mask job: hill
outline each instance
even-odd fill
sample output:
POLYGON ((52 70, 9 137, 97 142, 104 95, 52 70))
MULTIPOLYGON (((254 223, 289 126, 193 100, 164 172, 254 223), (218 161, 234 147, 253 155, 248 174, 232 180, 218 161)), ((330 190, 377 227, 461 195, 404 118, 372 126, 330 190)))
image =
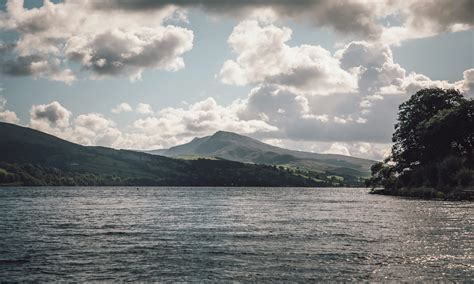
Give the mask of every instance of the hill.
POLYGON ((344 185, 355 186, 362 184, 362 180, 370 176, 370 167, 375 161, 342 155, 330 154, 322 154, 307 152, 290 150, 270 145, 249 137, 230 132, 218 131, 214 135, 195 139, 188 143, 167 149, 150 151, 147 153, 162 155, 170 157, 187 159, 201 157, 215 157, 240 162, 281 166, 299 172, 330 184, 339 183, 344 185))
POLYGON ((75 144, 45 133, 28 128, 6 123, 0 123, 0 184, 6 185, 144 185, 181 186, 318 186, 317 182, 312 179, 296 174, 290 171, 268 166, 247 164, 233 161, 204 159, 190 160, 182 160, 128 150, 118 150, 102 147, 88 147, 75 144))

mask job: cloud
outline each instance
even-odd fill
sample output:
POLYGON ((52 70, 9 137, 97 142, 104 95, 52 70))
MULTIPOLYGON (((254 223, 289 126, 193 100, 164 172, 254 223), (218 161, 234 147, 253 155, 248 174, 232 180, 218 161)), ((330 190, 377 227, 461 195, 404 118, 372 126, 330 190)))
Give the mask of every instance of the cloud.
MULTIPOLYGON (((264 121, 256 119, 242 119, 237 116, 237 110, 240 106, 237 101, 228 106, 221 106, 212 98, 208 98, 204 100, 190 105, 186 109, 180 108, 165 108, 158 112, 153 116, 136 120, 133 125, 136 131, 150 138, 143 142, 149 145, 140 144, 145 148, 151 148, 159 146, 164 147, 173 146, 173 142, 178 141, 183 142, 195 137, 207 135, 215 132, 219 130, 223 130, 247 134, 258 132, 265 132, 278 130, 277 128, 264 121)), ((134 142, 128 145, 133 148, 134 142)))
MULTIPOLYGON (((247 134, 258 132, 275 131, 277 128, 261 120, 250 119, 248 120, 238 118, 235 111, 240 107, 238 102, 225 107, 218 105, 216 101, 212 98, 208 98, 204 100, 190 105, 186 109, 180 108, 166 108, 161 110, 154 115, 146 118, 136 120, 133 125, 136 131, 149 138, 146 140, 135 134, 134 138, 140 140, 139 145, 144 148, 163 147, 173 146, 173 141, 185 141, 192 137, 207 135, 215 132, 219 130, 224 130, 247 134)), ((133 147, 135 142, 130 141, 124 146, 133 147)))
POLYGON ((140 79, 142 71, 147 68, 174 71, 184 68, 184 61, 181 55, 192 48, 193 34, 191 31, 181 28, 173 26, 151 28, 145 27, 130 31, 114 30, 88 38, 77 36, 68 40, 65 50, 65 54, 70 60, 80 62, 83 67, 94 72, 97 78, 101 78, 107 76, 126 75, 133 79, 140 79))
POLYGON ((331 27, 338 32, 345 34, 353 33, 367 38, 376 37, 380 34, 381 28, 377 25, 373 7, 370 2, 354 1, 347 1, 343 2, 326 0, 313 1, 309 0, 285 1, 281 0, 265 0, 249 1, 251 0, 237 1, 228 0, 220 1, 205 0, 191 1, 175 1, 167 0, 161 1, 145 0, 131 1, 109 0, 105 1, 96 2, 96 7, 100 9, 118 9, 132 11, 148 11, 152 9, 161 9, 168 6, 189 7, 197 7, 216 14, 232 15, 240 18, 250 14, 255 10, 270 9, 281 17, 309 21, 314 25, 331 27))
POLYGON ((409 26, 416 28, 419 30, 429 30, 437 33, 460 30, 474 26, 474 19, 473 15, 474 7, 474 1, 470 0, 460 0, 456 1, 442 0, 432 0, 423 2, 416 1, 412 1, 408 8, 409 12, 407 21, 409 26))
MULTIPOLYGON (((333 146, 342 151, 340 146, 354 145, 358 143, 383 144, 390 143, 394 125, 396 121, 398 106, 410 96, 420 89, 433 87, 450 88, 460 86, 467 90, 471 73, 467 69, 464 82, 452 83, 440 80, 432 80, 427 76, 413 72, 409 73, 394 61, 390 46, 378 42, 354 41, 347 44, 332 55, 320 47, 318 52, 325 55, 312 62, 305 57, 312 46, 291 47, 285 44, 291 34, 290 29, 254 21, 245 21, 237 26, 229 39, 229 44, 238 55, 236 61, 227 61, 221 72, 221 78, 230 82, 254 86, 247 99, 242 101, 237 114, 240 119, 251 120, 263 120, 279 129, 258 136, 265 139, 292 139, 296 141, 315 141, 327 143, 340 143, 333 146), (351 80, 340 80, 346 83, 345 87, 333 79, 337 76, 320 76, 321 73, 334 74, 334 71, 345 76, 351 80), (296 76, 301 81, 293 80, 292 73, 296 70, 328 70, 321 72, 301 72, 310 76, 296 76), (317 86, 303 84, 305 80, 318 82, 317 86), (286 54, 291 54, 288 61, 286 54), (307 60, 297 60, 303 57, 307 60), (348 88, 347 81, 351 82, 348 88)), ((351 146, 349 152, 356 153, 355 148, 351 146)))
MULTIPOLYGON (((282 88, 274 84, 260 84, 252 89, 246 99, 238 99, 228 105, 220 105, 212 97, 190 104, 183 108, 164 108, 119 129, 113 121, 101 114, 95 113, 82 114, 73 119, 70 111, 56 102, 32 107, 30 126, 83 145, 99 145, 117 148, 139 149, 143 150, 165 148, 190 141, 194 137, 209 135, 219 130, 226 130, 252 136, 282 147, 313 152, 345 154, 379 160, 383 159, 391 147, 391 138, 399 104, 406 100, 415 86, 436 85, 447 84, 443 81, 433 81, 419 74, 412 73, 399 78, 401 82, 395 92, 381 92, 385 85, 378 82, 381 76, 373 76, 372 93, 340 93, 329 96, 304 96, 282 88), (363 101, 369 101, 370 105, 360 106, 363 101)), ((389 56, 382 60, 368 60, 356 62, 345 67, 359 73, 371 66, 382 66, 391 60, 389 56)), ((465 80, 450 85, 463 86, 470 86, 471 69, 464 73, 465 80)), ((388 54, 385 47, 371 48, 372 55, 367 58, 379 58, 377 52, 388 54)), ((383 81, 390 85, 392 80, 383 81)), ((344 47, 339 54, 344 54, 344 47)))
POLYGON ((74 123, 76 127, 82 127, 92 131, 97 131, 108 127, 113 125, 113 123, 102 115, 97 113, 92 113, 84 115, 79 115, 76 119, 75 117, 74 123))
POLYGON ((30 55, 11 57, 12 47, 2 49, 1 45, 8 46, 8 45, 0 42, 0 72, 6 75, 13 76, 32 76, 35 78, 41 77, 50 79, 52 81, 59 81, 70 84, 77 79, 70 69, 61 69, 61 61, 55 58, 51 58, 47 56, 39 55, 30 55))
POLYGON ((406 39, 430 36, 443 32, 450 32, 472 28, 474 24, 472 13, 474 9, 474 0, 464 0, 453 1, 445 0, 433 0, 419 1, 415 0, 401 1, 369 1, 347 0, 343 1, 321 0, 298 0, 294 1, 278 0, 250 0, 238 1, 226 0, 222 1, 206 0, 189 1, 185 0, 178 1, 164 0, 140 0, 134 1, 108 0, 95 2, 95 7, 102 10, 143 11, 159 10, 166 7, 199 8, 214 14, 226 16, 230 15, 242 19, 254 15, 262 15, 263 11, 270 9, 277 17, 309 22, 318 27, 329 27, 341 34, 348 35, 356 35, 359 39, 370 40, 381 40, 385 43, 397 43, 406 39), (381 23, 388 19, 397 19, 393 23, 400 22, 396 25, 388 26, 381 23))
POLYGON ((470 69, 463 72, 463 80, 456 82, 456 87, 465 93, 465 95, 469 97, 474 98, 474 69, 470 69))
POLYGON ((322 153, 333 154, 345 155, 347 156, 351 155, 350 151, 349 151, 348 147, 341 143, 337 142, 332 144, 331 144, 330 148, 322 153))
POLYGON ((178 108, 166 108, 147 117, 136 120, 127 129, 125 133, 118 129, 115 123, 101 114, 97 113, 82 114, 73 119, 70 111, 57 102, 43 105, 34 105, 31 110, 30 127, 40 130, 83 145, 98 145, 119 148, 142 149, 154 149, 173 146, 177 144, 186 142, 191 138, 210 134, 219 130, 226 130, 246 134, 258 132, 275 131, 277 128, 263 121, 257 120, 244 120, 237 117, 236 110, 240 107, 237 102, 226 107, 218 105, 213 98, 208 99, 189 105, 186 109, 178 108))
MULTIPOLYGON (((472 70, 466 70, 463 80, 455 83, 433 80, 421 74, 409 73, 394 61, 391 48, 387 45, 374 42, 354 41, 342 47, 333 55, 319 47, 314 51, 312 46, 291 47, 286 44, 291 33, 291 29, 259 22, 245 21, 230 37, 229 43, 237 53, 236 64, 246 84, 252 85, 252 89, 245 99, 238 99, 228 105, 219 105, 215 99, 210 98, 190 104, 182 108, 169 107, 154 112, 148 104, 138 105, 135 110, 147 115, 120 129, 111 120, 100 114, 84 114, 49 131, 86 145, 98 144, 120 148, 149 149, 168 147, 189 141, 192 137, 209 135, 218 130, 232 131, 271 141, 283 141, 284 145, 304 145, 304 150, 335 152, 380 159, 390 146, 398 105, 419 89, 427 87, 459 87, 470 91, 472 70), (329 93, 316 87, 297 82, 290 84, 292 71, 307 68, 329 74, 340 73, 351 78, 351 88, 336 86, 329 93), (315 51, 321 60, 309 60, 315 51), (261 62, 265 62, 266 70, 259 70, 261 62), (250 59, 263 60, 255 63, 250 59), (243 29, 247 24, 250 29, 243 29)), ((333 76, 313 75, 323 87, 336 85, 333 76)), ((53 127, 54 115, 38 115, 32 111, 32 120, 48 121, 47 126, 53 127)), ((131 106, 122 104, 113 109, 131 111, 131 106)), ((49 113, 47 105, 42 105, 40 113, 49 113)))
POLYGON ((40 8, 25 9, 22 1, 7 1, 6 12, 0 12, 0 30, 13 31, 18 35, 18 41, 0 44, 0 52, 3 56, 1 72, 11 76, 27 76, 42 77, 57 81, 62 81, 69 84, 76 80, 76 76, 68 66, 72 63, 79 63, 82 70, 89 71, 91 79, 100 79, 113 76, 126 76, 133 80, 139 79, 142 72, 147 69, 156 69, 174 71, 184 68, 182 54, 192 49, 193 34, 190 30, 171 25, 164 25, 164 21, 173 17, 176 8, 165 8, 151 12, 129 13, 118 11, 106 11, 95 9, 89 1, 69 1, 56 4, 46 0, 40 8))
POLYGON ((286 27, 281 28, 271 24, 266 25, 256 20, 248 20, 242 22, 235 27, 228 40, 229 45, 237 55, 236 60, 229 60, 225 62, 219 74, 221 81, 228 84, 241 85, 264 83, 271 83, 300 94, 325 95, 337 92, 349 92, 356 88, 356 78, 340 67, 339 61, 326 50, 319 46, 304 45, 292 47, 285 43, 291 39, 292 30, 286 27))
MULTIPOLYGON (((6 106, 7 100, 2 96, 0 96, 0 110, 4 110, 5 106, 6 106)), ((0 90, 1 91, 2 91, 1 87, 0 90)))
POLYGON ((132 111, 132 107, 127 103, 121 103, 119 104, 111 110, 112 112, 113 113, 118 114, 124 112, 128 112, 132 111))
POLYGON ((53 127, 65 128, 69 126, 69 120, 72 113, 67 109, 62 106, 59 102, 55 101, 48 104, 33 105, 30 111, 31 118, 30 123, 32 125, 45 125, 53 127))
POLYGON ((238 116, 242 119, 248 120, 253 119, 260 119, 277 127, 279 131, 269 132, 264 138, 285 138, 303 141, 327 141, 354 142, 358 141, 383 143, 390 140, 395 121, 397 105, 407 98, 403 96, 392 96, 376 102, 370 112, 364 113, 360 107, 361 95, 356 95, 351 93, 328 96, 319 96, 305 97, 280 88, 274 85, 267 85, 254 88, 250 93, 248 99, 244 101, 238 111, 238 116))
POLYGON ((263 117, 268 121, 277 121, 281 118, 282 119, 289 117, 302 117, 310 113, 308 101, 305 97, 297 95, 289 91, 282 90, 278 87, 274 85, 269 85, 263 86, 264 85, 252 89, 245 103, 245 107, 240 109, 240 116, 244 118, 250 118, 263 117))
POLYGON ((388 85, 400 85, 406 75, 406 71, 393 61, 393 57, 392 52, 389 46, 379 43, 359 42, 351 42, 336 52, 336 57, 339 58, 342 67, 358 77, 358 88, 360 93, 365 93, 368 95, 375 95, 379 93, 381 88, 388 85))
MULTIPOLYGON (((409 1, 307 0, 287 1, 279 0, 235 1, 227 0, 223 1, 205 0, 192 1, 150 0, 126 1, 119 0, 97 1, 68 1, 57 3, 46 1, 39 8, 25 9, 23 1, 8 0, 6 4, 6 11, 0 11, 0 30, 13 32, 18 39, 13 42, 0 44, 0 54, 7 54, 0 59, 2 73, 11 76, 32 76, 70 84, 77 80, 81 71, 85 71, 91 79, 100 79, 117 76, 125 76, 133 80, 140 79, 143 71, 149 69, 176 71, 184 68, 183 54, 192 49, 194 36, 191 30, 165 23, 172 21, 176 23, 186 21, 184 9, 194 7, 201 8, 210 13, 257 19, 267 23, 281 19, 304 20, 318 27, 329 27, 346 36, 343 41, 349 41, 355 38, 389 44, 399 44, 402 40, 431 36, 444 32, 452 32, 470 29, 474 26, 472 14, 474 0, 449 1, 445 0, 409 1), (398 24, 390 26, 382 23, 394 18, 398 24), (78 63, 80 68, 71 68, 78 63)), ((300 46, 290 47, 285 44, 291 33, 271 26, 261 27, 252 27, 252 21, 244 21, 235 29, 252 29, 246 33, 254 33, 267 41, 270 54, 279 56, 285 66, 286 73, 273 73, 271 69, 259 76, 273 77, 274 83, 283 84, 295 91, 302 88, 306 91, 318 86, 329 91, 347 77, 343 72, 328 73, 326 67, 335 61, 317 46, 300 46), (317 79, 329 76, 334 79, 329 86, 322 86, 317 79), (304 50, 291 62, 287 62, 298 49, 304 50), (271 48, 271 40, 275 40, 275 48, 284 47, 280 51, 271 48)), ((220 74, 225 83, 242 84, 257 80, 250 76, 258 67, 247 65, 246 56, 257 55, 246 49, 247 53, 225 63, 220 74)), ((267 57, 261 61, 268 64, 276 64, 267 57)), ((239 35, 235 34, 235 44, 239 44, 239 35)), ((253 44, 260 39, 255 38, 249 43, 253 44)), ((341 88, 348 87, 342 83, 341 88)))
MULTIPOLYGON (((153 113, 153 111, 150 105, 145 103, 138 103, 135 109, 136 112, 140 114, 143 114, 148 115, 153 113)), ((117 114, 125 112, 129 112, 133 111, 133 108, 127 103, 121 103, 119 104, 111 110, 113 114, 114 113, 117 114)))
POLYGON ((30 112, 30 122, 28 126, 35 129, 48 133, 73 142, 88 146, 96 145, 114 147, 118 139, 122 136, 122 132, 116 128, 114 122, 106 118, 102 114, 94 113, 81 114, 71 121, 72 113, 58 102, 55 101, 48 104, 40 105, 33 105, 30 112))
POLYGON ((362 157, 375 160, 382 160, 387 157, 390 153, 391 145, 389 144, 366 143, 362 142, 356 143, 348 143, 334 142, 336 143, 331 143, 328 149, 321 152, 331 154, 337 154, 349 156, 362 157))
POLYGON ((150 105, 148 104, 143 103, 139 103, 135 109, 137 113, 142 114, 152 114, 153 112, 153 111, 150 105))
MULTIPOLYGON (((0 96, 0 121, 2 122, 13 123, 15 124, 19 122, 19 120, 15 112, 11 111, 6 109, 7 100, 2 96, 0 96)), ((0 89, 0 93, 1 91, 3 89, 0 89)))
MULTIPOLYGON (((234 29, 227 42, 236 56, 224 63, 218 75, 221 81, 227 84, 251 86, 251 90, 245 99, 239 99, 228 105, 220 105, 213 97, 179 108, 169 108, 153 111, 149 105, 141 103, 134 111, 145 115, 128 125, 119 127, 103 114, 93 113, 82 114, 74 118, 71 113, 57 102, 32 107, 30 126, 85 145, 101 145, 119 148, 149 149, 167 147, 221 130, 233 131, 288 145, 300 145, 321 152, 338 152, 367 157, 381 157, 390 141, 398 105, 419 89, 429 87, 458 88, 473 96, 474 69, 464 71, 464 79, 455 83, 431 79, 423 74, 409 73, 394 61, 390 45, 393 41, 384 43, 376 39, 380 31, 375 21, 375 29, 367 33, 348 30, 346 21, 355 15, 327 20, 331 12, 321 15, 307 7, 340 7, 341 15, 345 15, 338 1, 298 1, 290 5, 283 1, 252 2, 226 1, 215 3, 215 8, 210 2, 198 1, 207 10, 223 13, 227 10, 240 12, 270 5, 276 14, 300 19, 316 15, 314 23, 344 31, 365 34, 370 40, 349 42, 333 54, 318 45, 291 45, 292 30, 271 17, 271 13, 242 21, 234 29)), ((15 44, 1 43, 2 73, 33 76, 68 81, 68 64, 72 62, 96 79, 123 75, 137 80, 145 69, 178 70, 184 66, 183 54, 192 48, 193 34, 191 30, 164 23, 178 11, 170 2, 97 2, 101 7, 94 6, 94 2, 76 2, 57 4, 47 3, 41 8, 28 10, 10 1, 7 12, 1 15, 1 28, 16 31, 20 38, 15 44), (144 9, 135 5, 140 3, 154 9, 144 9)), ((382 4, 357 2, 370 10, 376 18, 400 13, 401 26, 380 28, 383 36, 403 29, 410 36, 426 35, 446 30, 463 29, 473 24, 461 17, 457 20, 436 20, 432 13, 424 14, 426 24, 416 24, 407 8, 415 2, 382 4), (387 6, 385 13, 379 6, 387 6)), ((113 109, 113 113, 132 111, 132 107, 124 102, 113 109)), ((172 2, 188 7, 190 2, 172 2)), ((374 16, 356 18, 372 20, 374 16)), ((352 21, 356 27, 360 22, 352 21)))
POLYGON ((422 1, 412 0, 410 1, 398 1, 387 2, 387 10, 401 20, 401 24, 389 27, 385 27, 380 40, 385 43, 394 44, 399 44, 404 40, 421 38, 433 36, 445 32, 456 32, 474 28, 474 19, 472 11, 474 10, 474 1, 470 0, 448 1, 450 0, 428 0, 422 1))
POLYGON ((390 143, 379 143, 353 142, 331 142, 309 141, 301 141, 288 139, 284 138, 285 139, 262 139, 263 142, 279 147, 296 150, 316 153, 339 154, 365 158, 375 160, 383 160, 390 152, 392 144, 390 143))
POLYGON ((264 138, 287 138, 306 141, 386 143, 390 141, 398 105, 418 89, 428 87, 450 87, 454 85, 444 81, 434 81, 423 75, 414 73, 409 74, 398 64, 394 62, 392 52, 389 46, 375 42, 354 41, 344 46, 333 55, 319 46, 310 46, 306 45, 291 47, 286 44, 291 35, 291 29, 255 21, 244 21, 237 26, 229 38, 229 44, 237 55, 237 60, 226 61, 219 75, 224 82, 254 86, 247 99, 242 101, 237 114, 240 119, 249 120, 261 120, 277 127, 278 131, 270 132, 264 138))
POLYGON ((10 123, 16 124, 20 121, 19 120, 15 112, 7 110, 2 110, 4 111, 0 111, 0 121, 10 123))
POLYGON ((80 115, 74 119, 73 126, 73 130, 70 139, 74 142, 86 145, 113 146, 116 141, 122 136, 122 132, 117 129, 114 122, 110 120, 105 118, 102 114, 94 113, 80 115))

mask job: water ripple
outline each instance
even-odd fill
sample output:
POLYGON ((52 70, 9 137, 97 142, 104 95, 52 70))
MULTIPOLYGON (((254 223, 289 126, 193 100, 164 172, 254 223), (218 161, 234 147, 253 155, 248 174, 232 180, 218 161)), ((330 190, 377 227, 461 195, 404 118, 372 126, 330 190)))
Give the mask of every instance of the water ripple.
POLYGON ((474 278, 473 204, 465 202, 422 201, 382 196, 367 195, 365 189, 257 188, 140 188, 112 187, 100 188, 86 187, 82 188, 0 188, 0 282, 7 281, 198 281, 372 281, 403 280, 467 281, 474 278))

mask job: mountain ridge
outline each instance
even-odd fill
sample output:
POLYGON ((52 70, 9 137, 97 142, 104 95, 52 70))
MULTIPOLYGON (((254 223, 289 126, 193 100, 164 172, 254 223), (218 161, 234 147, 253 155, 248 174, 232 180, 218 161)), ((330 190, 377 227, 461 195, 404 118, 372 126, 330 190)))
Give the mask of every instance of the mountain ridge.
POLYGON ((29 128, 7 123, 0 122, 0 185, 30 185, 51 186, 60 185, 113 186, 117 185, 164 186, 319 186, 318 182, 313 179, 270 166, 246 164, 232 161, 203 159, 185 161, 131 150, 118 150, 105 147, 91 146, 84 146, 70 142, 49 134, 29 128))
POLYGON ((232 132, 226 131, 220 131, 222 130, 216 132, 212 135, 201 137, 197 137, 193 138, 190 142, 179 145, 174 146, 166 149, 160 149, 145 151, 151 153, 164 152, 181 147, 181 146, 198 141, 201 141, 208 138, 216 137, 226 135, 230 135, 241 138, 243 137, 275 149, 278 149, 295 153, 300 153, 305 155, 309 154, 321 157, 327 157, 328 159, 333 158, 337 158, 356 159, 368 161, 373 163, 374 161, 369 159, 358 157, 344 155, 338 154, 323 153, 307 152, 305 151, 288 149, 277 146, 271 145, 250 137, 232 132))
POLYGON ((335 154, 323 154, 293 150, 283 148, 271 145, 250 137, 231 132, 223 131, 218 131, 212 135, 192 139, 190 142, 167 149, 153 150, 147 152, 153 154, 158 154, 169 157, 178 158, 203 157, 224 159, 248 163, 262 164, 283 166, 298 170, 299 169, 309 172, 321 174, 336 175, 350 179, 357 180, 370 176, 370 167, 376 161, 360 158, 335 154))

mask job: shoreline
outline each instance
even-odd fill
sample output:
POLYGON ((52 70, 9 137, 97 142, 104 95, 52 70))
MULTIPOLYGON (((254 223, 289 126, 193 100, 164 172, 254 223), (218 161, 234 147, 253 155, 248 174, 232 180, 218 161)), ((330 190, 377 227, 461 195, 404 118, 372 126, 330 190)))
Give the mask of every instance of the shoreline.
POLYGON ((461 189, 455 188, 446 193, 446 192, 441 191, 434 188, 424 187, 418 188, 410 188, 390 189, 390 190, 382 188, 370 189, 369 194, 383 195, 404 197, 408 197, 420 199, 431 200, 456 201, 474 201, 474 189, 461 189))

